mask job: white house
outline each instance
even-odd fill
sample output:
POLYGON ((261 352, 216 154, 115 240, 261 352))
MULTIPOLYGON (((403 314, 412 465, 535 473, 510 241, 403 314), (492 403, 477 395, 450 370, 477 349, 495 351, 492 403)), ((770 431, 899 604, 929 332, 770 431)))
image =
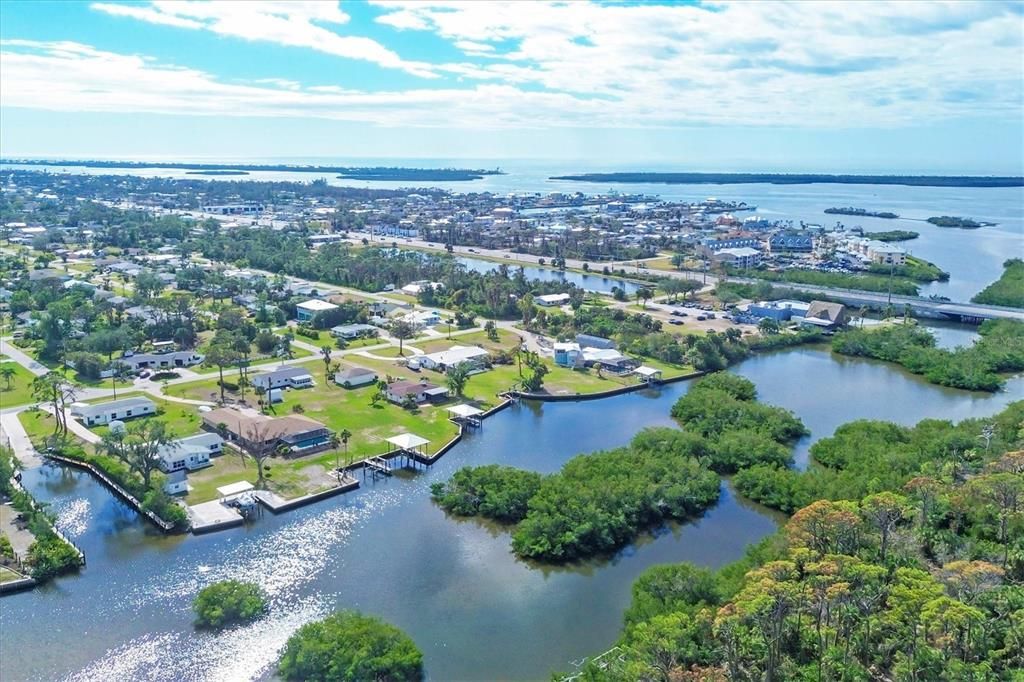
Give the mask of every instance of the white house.
POLYGON ((549 307, 560 306, 569 303, 570 299, 570 295, 566 293, 562 293, 560 294, 553 294, 541 295, 534 297, 534 302, 538 305, 545 307, 549 307))
POLYGON ((317 299, 311 299, 296 305, 296 319, 300 322, 307 322, 312 320, 318 313, 336 309, 339 307, 329 302, 317 299))
POLYGON ((189 486, 187 482, 187 476, 184 469, 180 469, 168 474, 164 483, 163 488, 168 495, 185 494, 190 490, 189 486))
POLYGON ((377 373, 373 370, 361 367, 350 367, 335 373, 334 380, 337 384, 347 388, 352 388, 376 382, 378 377, 377 373))
POLYGON ((251 380, 253 386, 267 390, 281 388, 308 388, 314 386, 313 378, 306 369, 299 367, 282 367, 278 369, 254 375, 251 380))
POLYGON ((469 365, 471 369, 480 369, 485 367, 489 354, 485 349, 477 347, 471 347, 455 345, 447 350, 424 355, 417 358, 422 367, 445 373, 449 368, 464 365, 469 365))
POLYGON ((443 283, 437 282, 431 282, 423 280, 410 283, 402 287, 400 291, 405 294, 412 296, 417 296, 428 288, 436 290, 444 289, 443 283))
POLYGON ((441 323, 441 317, 439 312, 435 310, 422 310, 409 313, 402 318, 414 326, 423 327, 432 327, 441 323))
POLYGON ((126 355, 116 362, 126 366, 131 371, 138 371, 144 369, 168 369, 189 367, 200 364, 205 356, 194 351, 175 351, 166 353, 139 353, 126 355))
POLYGON ((74 403, 71 408, 72 416, 78 417, 83 424, 87 426, 105 425, 112 421, 117 420, 123 421, 142 416, 154 415, 156 411, 156 404, 147 398, 141 397, 135 397, 96 404, 74 403))
POLYGON ((161 447, 158 452, 160 467, 163 471, 169 473, 181 470, 193 471, 210 465, 210 457, 222 454, 224 441, 219 435, 212 433, 201 433, 196 435, 176 440, 161 447))
POLYGON ((365 324, 349 324, 347 325, 341 325, 331 328, 330 332, 333 337, 351 340, 365 336, 376 335, 377 329, 373 325, 365 324))

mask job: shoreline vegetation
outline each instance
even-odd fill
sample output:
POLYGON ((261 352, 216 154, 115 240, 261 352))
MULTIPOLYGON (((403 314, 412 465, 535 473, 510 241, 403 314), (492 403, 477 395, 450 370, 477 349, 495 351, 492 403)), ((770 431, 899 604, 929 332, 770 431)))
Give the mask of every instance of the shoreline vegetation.
POLYGON ((558 472, 546 476, 506 466, 462 467, 447 481, 432 484, 431 497, 447 512, 462 516, 481 516, 512 525, 512 551, 521 558, 557 564, 611 554, 643 533, 670 520, 683 521, 699 516, 719 500, 722 476, 756 465, 788 466, 792 463, 791 445, 807 431, 801 421, 788 410, 756 402, 756 386, 744 378, 721 372, 701 377, 671 409, 681 428, 645 428, 625 447, 573 457, 558 472))
POLYGON ((905 265, 892 268, 877 264, 863 271, 840 273, 801 268, 794 268, 782 270, 768 270, 763 267, 743 269, 728 267, 728 275, 770 282, 801 284, 884 293, 891 290, 894 294, 916 296, 920 293, 918 283, 926 283, 949 280, 949 274, 931 262, 908 256, 905 265))
POLYGON ((0 165, 63 166, 116 169, 170 169, 191 171, 187 174, 204 175, 246 174, 250 171, 266 171, 340 174, 345 179, 392 181, 418 180, 456 181, 480 179, 485 176, 506 174, 500 170, 443 168, 437 169, 394 167, 361 167, 276 164, 225 164, 170 162, 147 162, 88 160, 0 159, 0 165))
MULTIPOLYGON (((78 570, 84 563, 83 555, 54 530, 55 517, 46 507, 42 506, 26 491, 14 482, 18 465, 12 449, 0 446, 0 497, 24 519, 26 529, 34 538, 23 560, 30 571, 31 578, 41 584, 55 577, 78 570)), ((0 533, 0 567, 10 561, 19 560, 6 536, 0 533)))
POLYGON ((918 238, 921 234, 915 231, 903 230, 886 230, 888 231, 867 232, 863 233, 866 238, 884 242, 895 242, 906 241, 918 238))
POLYGON ((832 207, 824 210, 824 214, 831 214, 864 217, 871 217, 887 219, 895 219, 900 218, 898 214, 892 212, 884 211, 879 212, 871 211, 862 208, 846 207, 832 207))
POLYGON ((1024 176, 929 176, 806 174, 667 172, 611 172, 607 173, 588 173, 553 176, 548 179, 584 182, 598 182, 684 184, 859 184, 946 187, 977 187, 984 188, 1024 186, 1024 176))
POLYGON ((845 424, 810 449, 815 464, 804 471, 757 464, 732 479, 739 494, 793 514, 778 533, 750 546, 742 559, 713 571, 687 562, 651 566, 634 583, 615 657, 590 657, 579 671, 588 680, 651 679, 651 669, 672 680, 770 679, 1011 679, 1024 665, 1020 644, 1020 582, 1024 574, 1024 517, 1020 513, 1023 402, 1014 403, 992 418, 953 422, 929 418, 909 427, 881 421, 860 420, 845 424))
POLYGON ((832 339, 832 350, 842 355, 865 357, 895 363, 937 385, 967 390, 994 392, 1004 387, 1006 374, 1024 370, 1024 323, 1011 320, 987 320, 979 328, 980 338, 969 347, 958 347, 952 350, 937 348, 932 334, 911 324, 894 324, 878 328, 852 329, 838 333, 832 339))
POLYGON ((936 217, 930 217, 925 221, 939 227, 949 228, 972 229, 977 229, 983 227, 987 227, 996 225, 996 223, 979 221, 964 217, 956 216, 940 216, 936 217))
POLYGON ((971 299, 974 303, 1003 306, 1024 309, 1024 260, 1016 257, 1003 262, 1004 271, 998 280, 989 285, 971 299))

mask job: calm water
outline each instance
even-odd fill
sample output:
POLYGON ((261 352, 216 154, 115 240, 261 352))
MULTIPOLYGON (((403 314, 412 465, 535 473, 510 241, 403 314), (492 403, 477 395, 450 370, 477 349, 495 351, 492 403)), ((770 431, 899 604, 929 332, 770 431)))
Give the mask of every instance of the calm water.
MULTIPOLYGON (((720 503, 695 523, 666 527, 607 560, 559 569, 524 564, 510 555, 508 534, 493 525, 449 519, 428 500, 428 486, 464 464, 499 462, 550 473, 576 453, 621 445, 643 426, 669 424, 668 409, 689 387, 682 384, 590 403, 522 404, 496 415, 425 474, 399 476, 346 496, 277 517, 268 514, 250 528, 198 537, 159 537, 87 476, 55 467, 26 472, 25 484, 53 507, 89 557, 89 565, 80 576, 62 579, 46 588, 0 600, 0 676, 4 679, 249 679, 267 675, 280 647, 297 626, 340 607, 357 608, 382 616, 407 631, 423 649, 431 679, 546 679, 552 669, 567 669, 569 661, 603 650, 617 636, 633 580, 651 564, 688 560, 715 567, 740 557, 745 545, 774 531, 779 517, 735 498, 726 486, 720 503), (259 623, 217 635, 192 632, 189 602, 201 585, 231 576, 259 581, 273 597, 272 615, 259 623), (39 642, 46 642, 52 655, 38 656, 39 642)), ((912 423, 923 417, 961 418, 991 414, 1024 392, 1024 381, 1015 378, 1004 393, 992 395, 943 390, 873 361, 834 359, 826 350, 806 348, 754 357, 735 370, 756 382, 763 399, 796 411, 813 432, 799 447, 796 458, 804 464, 808 445, 845 421, 865 416, 912 423)))
MULTIPOLYGON (((266 161, 278 163, 377 165, 398 165, 418 167, 500 167, 508 173, 467 182, 370 182, 327 178, 332 185, 383 188, 416 187, 439 187, 457 192, 532 193, 567 192, 600 193, 610 191, 659 195, 662 199, 697 201, 713 196, 723 200, 744 201, 759 208, 753 213, 741 213, 742 217, 755 214, 769 219, 830 225, 838 221, 850 227, 859 225, 869 231, 904 229, 920 232, 920 238, 903 244, 912 254, 933 262, 952 274, 950 281, 923 286, 922 295, 941 295, 963 302, 1000 276, 1005 259, 1024 254, 1024 188, 951 188, 821 184, 815 185, 727 184, 718 185, 610 184, 548 180, 551 176, 590 171, 675 170, 679 168, 623 166, 603 169, 592 162, 562 163, 520 161, 428 159, 293 159, 266 161), (936 215, 960 215, 998 224, 976 230, 939 228, 923 221, 936 215), (828 215, 822 212, 832 206, 852 206, 874 211, 892 211, 902 216, 895 220, 828 215)), ((211 180, 209 176, 188 176, 183 170, 161 169, 94 169, 72 166, 48 167, 50 171, 211 180)), ((247 180, 281 180, 307 182, 317 176, 309 173, 259 171, 237 178, 247 180)))
MULTIPOLYGON (((527 279, 539 279, 543 281, 559 281, 571 283, 586 290, 606 294, 611 294, 614 287, 622 289, 630 296, 634 295, 642 286, 631 281, 608 277, 598 274, 585 274, 573 271, 561 271, 545 267, 520 263, 510 259, 507 264, 512 273, 518 268, 522 268, 527 279)), ((459 256, 455 258, 469 270, 477 272, 488 272, 498 269, 502 263, 476 258, 459 256)))

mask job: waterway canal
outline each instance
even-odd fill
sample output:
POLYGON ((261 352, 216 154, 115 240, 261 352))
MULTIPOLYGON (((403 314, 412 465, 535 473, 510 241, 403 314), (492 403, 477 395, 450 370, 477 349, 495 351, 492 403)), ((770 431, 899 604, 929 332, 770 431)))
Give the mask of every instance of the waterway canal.
MULTIPOLYGON (((616 638, 634 579, 649 565, 687 560, 716 567, 740 557, 745 546, 773 532, 780 517, 736 498, 727 487, 719 504, 695 523, 666 527, 607 560, 556 569, 524 564, 510 555, 508 534, 494 525, 449 519, 429 501, 428 486, 463 465, 497 462, 551 472, 576 453, 624 444, 643 426, 670 424, 668 408, 689 386, 682 382, 653 391, 582 403, 521 404, 498 414, 426 473, 399 476, 354 493, 276 517, 268 513, 252 527, 197 537, 161 537, 83 473, 52 467, 26 472, 25 483, 39 498, 48 501, 88 556, 89 566, 80 574, 35 591, 5 598, 0 605, 0 675, 4 680, 99 679, 249 679, 267 676, 279 648, 298 625, 338 608, 357 608, 381 616, 407 631, 423 650, 430 679, 546 679, 552 669, 567 669, 571 660, 603 650, 616 638), (259 623, 218 634, 193 632, 189 602, 203 584, 228 577, 256 580, 272 595, 272 615, 259 623)), ((1024 390, 1024 381, 1015 378, 1001 394, 974 394, 937 388, 889 366, 861 359, 837 359, 822 349, 805 348, 757 356, 735 368, 757 383, 762 398, 796 411, 813 432, 798 448, 797 459, 803 464, 811 440, 829 435, 838 423, 862 417, 883 418, 911 424, 924 417, 957 419, 994 413, 1024 390)))

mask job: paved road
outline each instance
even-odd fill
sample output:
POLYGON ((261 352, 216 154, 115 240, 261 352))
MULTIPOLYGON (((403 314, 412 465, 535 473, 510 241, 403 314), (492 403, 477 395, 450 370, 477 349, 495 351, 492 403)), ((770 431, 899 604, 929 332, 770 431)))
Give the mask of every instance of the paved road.
POLYGON ((0 415, 0 439, 8 443, 14 452, 15 456, 21 464, 22 468, 36 468, 44 462, 32 446, 29 436, 19 421, 17 412, 13 411, 0 415))
POLYGON ((37 376, 45 375, 49 369, 29 356, 14 345, 10 337, 0 338, 0 353, 7 356, 21 365, 37 376))

